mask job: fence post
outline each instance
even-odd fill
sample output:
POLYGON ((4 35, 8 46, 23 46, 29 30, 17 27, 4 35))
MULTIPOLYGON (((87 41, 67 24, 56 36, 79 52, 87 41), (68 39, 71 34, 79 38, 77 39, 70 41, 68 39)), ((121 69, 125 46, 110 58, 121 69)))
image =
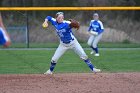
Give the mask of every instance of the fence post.
POLYGON ((29 27, 28 16, 28 12, 26 10, 26 22, 27 34, 27 48, 31 47, 30 46, 30 45, 29 42, 30 44, 29 35, 29 27))

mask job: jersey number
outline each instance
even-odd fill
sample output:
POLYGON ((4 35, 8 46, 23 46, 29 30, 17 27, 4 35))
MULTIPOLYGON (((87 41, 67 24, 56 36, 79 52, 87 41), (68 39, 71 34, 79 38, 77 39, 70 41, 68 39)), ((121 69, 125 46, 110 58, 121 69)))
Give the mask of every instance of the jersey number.
POLYGON ((62 32, 60 32, 57 34, 61 37, 65 37, 64 36, 62 32))

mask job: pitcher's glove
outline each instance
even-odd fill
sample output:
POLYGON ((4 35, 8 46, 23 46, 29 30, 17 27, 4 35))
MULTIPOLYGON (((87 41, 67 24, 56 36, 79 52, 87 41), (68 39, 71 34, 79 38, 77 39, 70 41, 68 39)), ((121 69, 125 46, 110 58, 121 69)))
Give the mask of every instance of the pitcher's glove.
POLYGON ((78 30, 80 27, 80 26, 79 22, 73 19, 69 19, 70 23, 71 21, 70 26, 72 28, 74 28, 78 30))

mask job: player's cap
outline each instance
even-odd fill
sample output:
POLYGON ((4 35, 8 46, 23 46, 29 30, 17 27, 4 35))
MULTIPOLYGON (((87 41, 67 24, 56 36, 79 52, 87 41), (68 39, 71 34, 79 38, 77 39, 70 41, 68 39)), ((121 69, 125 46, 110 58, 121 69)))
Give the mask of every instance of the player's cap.
POLYGON ((62 12, 57 12, 56 15, 60 15, 60 14, 64 15, 64 13, 62 12))
POLYGON ((62 12, 57 12, 56 15, 56 19, 60 14, 63 15, 65 14, 62 12))
POLYGON ((94 13, 93 16, 99 16, 98 13, 94 13))

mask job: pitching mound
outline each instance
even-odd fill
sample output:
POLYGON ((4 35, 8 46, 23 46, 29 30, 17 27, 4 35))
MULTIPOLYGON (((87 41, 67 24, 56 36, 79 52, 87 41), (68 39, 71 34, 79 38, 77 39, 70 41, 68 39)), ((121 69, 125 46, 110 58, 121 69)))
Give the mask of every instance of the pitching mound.
POLYGON ((32 74, 26 75, 28 74, 24 75, 0 75, 0 93, 140 93, 140 73, 102 73, 98 74, 88 73, 79 73, 81 74, 74 73, 76 74, 70 73, 72 74, 55 74, 51 76, 46 75, 36 74, 30 75, 32 74))

